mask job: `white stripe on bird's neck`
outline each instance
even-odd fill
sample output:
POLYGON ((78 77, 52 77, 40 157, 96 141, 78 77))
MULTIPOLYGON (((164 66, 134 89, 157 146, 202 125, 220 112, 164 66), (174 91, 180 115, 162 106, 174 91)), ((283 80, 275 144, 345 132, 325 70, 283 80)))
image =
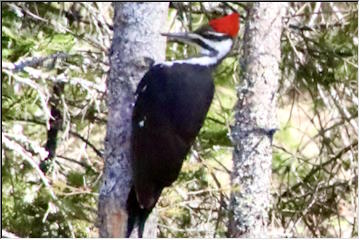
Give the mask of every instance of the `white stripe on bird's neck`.
POLYGON ((157 65, 159 64, 167 66, 171 66, 174 64, 189 64, 194 65, 209 66, 217 64, 220 60, 224 58, 230 51, 233 43, 233 39, 227 39, 220 41, 215 42, 204 38, 199 35, 196 34, 196 38, 198 38, 217 51, 215 52, 210 52, 209 50, 197 45, 195 46, 200 47, 200 48, 202 55, 203 56, 190 58, 189 59, 170 61, 165 61, 156 63, 153 65, 157 65))

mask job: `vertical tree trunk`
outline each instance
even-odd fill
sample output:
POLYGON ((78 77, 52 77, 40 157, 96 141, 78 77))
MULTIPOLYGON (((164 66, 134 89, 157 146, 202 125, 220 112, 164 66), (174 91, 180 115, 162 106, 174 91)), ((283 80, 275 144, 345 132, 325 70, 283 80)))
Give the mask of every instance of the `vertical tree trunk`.
POLYGON ((267 237, 268 211, 270 200, 270 187, 272 152, 271 143, 273 133, 277 126, 276 115, 276 92, 278 88, 280 52, 281 18, 286 6, 284 3, 264 3, 255 3, 249 6, 244 36, 243 51, 243 59, 241 63, 243 70, 243 84, 238 91, 238 101, 235 107, 235 124, 232 129, 232 139, 235 147, 233 155, 233 172, 231 177, 233 189, 230 205, 231 211, 228 233, 230 237, 267 237))
MULTIPOLYGON (((166 31, 164 28, 167 17, 168 3, 156 3, 116 2, 114 5, 114 31, 113 40, 110 53, 110 72, 107 82, 108 100, 108 109, 109 109, 104 153, 105 165, 102 185, 100 189, 98 216, 99 218, 99 233, 101 237, 124 237, 127 222, 126 203, 132 178, 129 158, 130 154, 129 143, 129 139, 131 131, 131 122, 132 108, 134 101, 134 93, 136 86, 150 66, 143 58, 146 57, 155 60, 164 60, 165 56, 166 40, 159 32, 166 31)), ((145 227, 144 237, 155 237, 156 231, 156 226, 152 226, 151 228, 145 227)))

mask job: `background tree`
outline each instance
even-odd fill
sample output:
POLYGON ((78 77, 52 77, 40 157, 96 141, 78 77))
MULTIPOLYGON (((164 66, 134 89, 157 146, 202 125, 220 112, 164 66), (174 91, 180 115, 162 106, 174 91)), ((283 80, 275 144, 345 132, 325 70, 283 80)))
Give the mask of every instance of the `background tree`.
MULTIPOLYGON (((97 237, 99 233, 96 227, 99 188, 104 166, 102 155, 108 115, 106 99, 106 80, 108 76, 110 47, 113 34, 114 7, 109 3, 57 3, 2 3, 2 227, 8 232, 24 237, 97 237), (48 140, 48 132, 55 127, 50 116, 54 105, 60 113, 59 129, 57 130, 55 156, 45 161, 48 155, 46 146, 54 146, 48 140)), ((268 237, 357 237, 358 131, 358 82, 357 78, 358 54, 358 3, 289 3, 287 14, 282 19, 280 83, 277 93, 277 114, 279 125, 272 144, 273 153, 268 237)), ((243 58, 242 31, 232 54, 219 66, 214 76, 216 88, 215 97, 204 125, 176 183, 164 191, 156 209, 158 214, 157 232, 159 237, 226 237, 231 187, 230 178, 234 149, 228 133, 234 121, 233 109, 238 99, 236 86, 242 86, 242 68, 238 60, 243 58)), ((178 31, 193 30, 211 19, 236 10, 241 14, 241 31, 245 30, 247 3, 231 2, 174 2, 170 4, 167 21, 170 25, 165 31, 178 31)), ((193 47, 169 42, 166 53, 167 59, 178 59, 197 54, 193 47)))
MULTIPOLYGON (((99 204, 100 232, 100 236, 105 237, 124 237, 126 232, 127 223, 126 202, 130 190, 131 184, 130 151, 130 142, 132 107, 135 100, 134 95, 135 90, 138 83, 148 69, 150 63, 146 62, 146 57, 155 61, 164 60, 165 56, 166 39, 160 35, 160 32, 165 31, 168 3, 137 3, 114 3, 115 12, 114 19, 114 34, 110 54, 110 71, 107 83, 108 95, 108 105, 109 111, 107 125, 107 132, 105 142, 105 166, 103 178, 103 184, 100 189, 99 204)), ((144 237, 156 237, 156 224, 151 225, 146 223, 144 237)))
POLYGON ((276 93, 280 76, 279 64, 280 60, 280 40, 282 24, 281 20, 286 10, 284 3, 256 3, 248 6, 243 42, 242 75, 242 84, 238 89, 237 94, 239 98, 235 107, 235 123, 232 129, 231 135, 235 146, 234 151, 234 165, 231 177, 231 182, 233 189, 231 193, 229 233, 230 237, 267 237, 268 211, 270 204, 270 189, 273 135, 277 129, 276 108, 276 93))

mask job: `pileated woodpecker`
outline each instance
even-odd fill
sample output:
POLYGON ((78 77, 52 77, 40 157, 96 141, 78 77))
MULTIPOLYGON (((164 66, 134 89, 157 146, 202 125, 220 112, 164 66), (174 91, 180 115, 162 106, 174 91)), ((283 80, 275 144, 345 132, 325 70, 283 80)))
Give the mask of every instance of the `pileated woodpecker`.
POLYGON ((162 35, 168 37, 168 39, 196 45, 201 49, 201 56, 188 59, 155 63, 144 76, 140 82, 135 93, 137 97, 133 111, 132 122, 131 147, 131 162, 133 173, 133 185, 130 191, 127 203, 128 221, 127 237, 129 237, 136 224, 139 228, 138 235, 142 237, 145 221, 157 202, 164 187, 170 186, 178 177, 183 161, 203 124, 214 94, 214 85, 211 73, 230 51, 239 29, 239 15, 235 13, 229 15, 209 21, 209 24, 191 33, 167 33, 162 35))

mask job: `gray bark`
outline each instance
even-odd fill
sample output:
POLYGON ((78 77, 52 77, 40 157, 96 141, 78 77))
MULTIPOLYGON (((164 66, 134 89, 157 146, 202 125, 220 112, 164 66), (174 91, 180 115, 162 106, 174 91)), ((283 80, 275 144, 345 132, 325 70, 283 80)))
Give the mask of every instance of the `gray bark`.
POLYGON ((238 91, 238 101, 235 107, 235 122, 231 132, 232 140, 234 145, 233 160, 233 170, 231 178, 233 188, 230 205, 231 212, 228 233, 230 237, 267 237, 268 213, 270 202, 270 188, 272 153, 271 143, 272 139, 271 129, 277 129, 276 112, 276 93, 278 88, 280 52, 281 17, 285 10, 286 3, 264 3, 255 3, 249 6, 244 35, 243 50, 243 60, 241 64, 243 71, 243 84, 238 91))
MULTIPOLYGON (((113 40, 110 53, 110 71, 107 82, 107 101, 109 109, 105 142, 105 150, 104 155, 105 161, 105 165, 102 184, 100 191, 98 210, 98 219, 99 233, 101 237, 124 237, 127 221, 126 206, 126 202, 131 185, 132 177, 129 157, 130 155, 129 142, 131 131, 131 122, 132 108, 134 101, 134 92, 138 83, 149 68, 149 66, 144 59, 146 57, 157 61, 165 59, 166 39, 159 34, 168 30, 164 28, 166 25, 168 3, 142 3, 116 2, 114 5, 114 31, 113 40)), ((156 237, 156 225, 149 228, 148 223, 145 228, 144 237, 156 237)))

